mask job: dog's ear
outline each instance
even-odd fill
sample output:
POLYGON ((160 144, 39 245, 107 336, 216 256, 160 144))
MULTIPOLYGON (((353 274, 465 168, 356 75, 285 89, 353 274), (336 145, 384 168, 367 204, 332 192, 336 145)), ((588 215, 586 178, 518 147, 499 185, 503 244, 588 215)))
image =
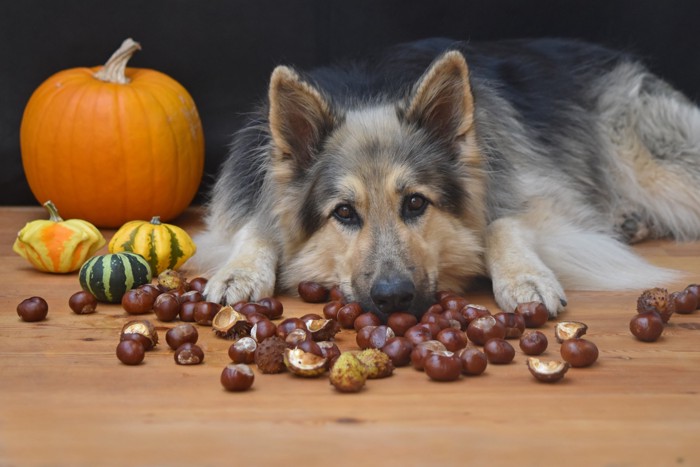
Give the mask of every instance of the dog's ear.
POLYGON ((283 66, 278 66, 272 73, 269 91, 269 122, 271 135, 279 157, 292 160, 302 167, 308 166, 322 139, 333 127, 333 117, 328 104, 321 94, 312 86, 304 81, 290 68, 283 66))
POLYGON ((405 113, 406 119, 410 122, 426 128, 438 137, 452 141, 466 134, 472 126, 474 108, 467 63, 462 54, 456 51, 449 51, 440 56, 423 75, 414 88, 405 113))

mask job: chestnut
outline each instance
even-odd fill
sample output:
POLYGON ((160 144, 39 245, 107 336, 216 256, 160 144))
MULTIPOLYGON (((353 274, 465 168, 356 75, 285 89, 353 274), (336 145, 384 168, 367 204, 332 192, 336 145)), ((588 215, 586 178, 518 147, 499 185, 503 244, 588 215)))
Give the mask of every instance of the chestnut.
POLYGON ((340 330, 340 326, 336 320, 320 318, 321 319, 313 319, 303 320, 311 337, 315 341, 324 341, 332 339, 340 330))
POLYGON ((531 331, 524 334, 519 341, 519 348, 527 355, 535 356, 540 355, 548 348, 548 340, 545 334, 539 331, 531 331))
POLYGON ((329 296, 329 290, 321 284, 310 281, 303 281, 298 284, 298 292, 301 299, 306 302, 313 303, 321 303, 327 301, 329 296))
MULTIPOLYGON (((185 302, 180 305, 179 312, 179 317, 181 321, 186 322, 195 322, 195 318, 194 315, 195 309, 200 302, 185 302)), ((166 317, 169 315, 165 314, 164 316, 166 317)))
POLYGON ((431 380, 444 382, 458 380, 462 370, 462 362, 453 352, 447 351, 438 351, 433 352, 426 356, 423 362, 424 370, 426 374, 431 380))
POLYGON ((459 324, 459 329, 465 331, 468 323, 466 319, 459 310, 454 310, 450 309, 442 313, 442 316, 447 319, 451 324, 452 322, 453 327, 458 327, 453 324, 456 322, 459 324))
POLYGON ((424 313, 430 313, 441 314, 445 311, 442 306, 438 303, 435 303, 430 306, 424 313))
POLYGON ((460 310, 460 312, 464 318, 468 327, 470 322, 477 318, 485 316, 491 315, 491 313, 487 308, 480 305, 472 304, 468 304, 460 310))
POLYGON ((404 312, 395 312, 388 317, 387 324, 394 332, 398 336, 404 336, 406 330, 418 323, 418 319, 414 315, 404 312))
POLYGON ((570 367, 570 364, 566 362, 554 361, 543 361, 534 357, 528 357, 526 364, 530 372, 538 381, 550 383, 556 382, 562 379, 570 367))
POLYGON ((147 283, 137 287, 144 290, 153 296, 154 300, 163 292, 154 285, 150 283, 147 283))
POLYGON ((309 331, 305 329, 301 329, 297 328, 299 329, 294 329, 285 336, 285 342, 287 347, 292 348, 296 347, 303 342, 308 340, 312 340, 309 331))
POLYGON ((198 345, 187 342, 177 348, 174 353, 174 359, 177 364, 182 365, 194 365, 202 363, 204 359, 204 352, 198 345))
POLYGON ((441 330, 434 338, 439 341, 450 351, 455 352, 467 346, 468 343, 466 334, 461 330, 450 327, 441 330))
POLYGON ((263 313, 271 319, 275 319, 280 318, 283 314, 284 309, 283 305, 281 301, 273 297, 265 297, 258 301, 259 304, 265 308, 265 310, 263 313))
POLYGON ((684 290, 693 295, 696 297, 697 303, 696 309, 700 309, 700 284, 689 284, 684 290))
POLYGON ((486 369, 488 364, 488 360, 485 354, 478 349, 473 347, 467 347, 467 348, 460 350, 457 355, 461 361, 462 369, 461 368, 463 374, 471 376, 476 376, 482 374, 486 369))
POLYGON ((475 319, 471 321, 467 328, 467 335, 469 339, 477 345, 482 345, 492 338, 504 338, 506 331, 505 326, 492 315, 487 315, 475 319))
POLYGON ((339 356, 340 356, 341 352, 337 345, 333 342, 329 341, 321 341, 317 343, 317 344, 321 351, 323 357, 325 357, 327 361, 327 367, 331 368, 339 356))
POLYGON ((631 333, 638 339, 645 342, 655 342, 661 335, 664 328, 664 324, 660 315, 656 312, 649 312, 639 313, 630 320, 629 327, 631 333))
POLYGON ((74 313, 79 314, 90 314, 95 312, 97 305, 97 301, 95 297, 89 292, 83 290, 73 294, 69 299, 69 306, 74 313))
POLYGON ((296 348, 300 349, 305 352, 311 354, 318 356, 323 357, 323 352, 321 348, 315 340, 308 338, 296 344, 296 348))
POLYGON ((116 356, 121 362, 127 365, 139 365, 144 359, 145 355, 145 351, 144 347, 140 341, 127 339, 119 342, 116 349, 116 356))
POLYGON ((561 345, 560 352, 563 359, 573 367, 586 367, 591 365, 597 360, 599 353, 597 346, 592 342, 582 338, 573 338, 563 342, 561 345))
POLYGON ((554 332, 556 340, 560 343, 568 339, 580 337, 586 334, 588 327, 586 324, 580 322, 572 321, 564 321, 556 324, 554 332))
POLYGON ((363 312, 360 304, 356 302, 352 302, 345 305, 341 307, 338 311, 337 316, 337 320, 341 327, 345 329, 354 329, 354 322, 363 312))
POLYGON ((506 340, 502 338, 492 338, 485 343, 483 349, 489 362, 495 364, 507 364, 512 362, 515 355, 515 351, 512 345, 506 340))
POLYGON ((185 323, 176 326, 168 330, 165 336, 166 342, 171 349, 175 350, 185 343, 196 343, 198 339, 198 330, 191 324, 185 323))
POLYGON ((340 308, 341 308, 345 305, 339 301, 332 301, 323 306, 323 314, 326 319, 337 319, 338 312, 340 308))
MULTIPOLYGON (((299 347, 292 349, 288 348, 284 350, 283 359, 284 363, 287 369, 293 374, 304 377, 315 377, 319 376, 325 372, 327 368, 327 359, 318 353, 309 352, 299 347)), ((306 341, 311 343, 317 345, 314 341, 306 341)))
POLYGON ((377 349, 367 349, 355 354, 356 358, 362 362, 366 366, 367 379, 375 379, 384 378, 392 375, 394 370, 394 364, 387 354, 377 349))
POLYGON ((208 282, 209 281, 205 278, 201 277, 196 277, 188 281, 189 287, 192 291, 193 290, 203 293, 208 282))
POLYGON ((404 335, 412 344, 417 345, 422 342, 428 341, 433 339, 433 335, 429 327, 423 323, 412 326, 406 331, 404 335))
POLYGON ((413 349, 413 345, 406 337, 391 337, 380 350, 388 355, 395 367, 407 366, 410 362, 411 353, 413 349))
POLYGON ((234 310, 246 316, 249 316, 253 314, 262 314, 269 317, 267 319, 271 319, 269 315, 271 313, 269 309, 260 304, 251 302, 247 302, 240 306, 234 310))
POLYGON ((369 347, 377 349, 381 349, 390 339, 395 337, 395 333, 392 329, 385 325, 381 325, 374 328, 371 332, 369 336, 369 347))
POLYGON ((364 386, 367 379, 367 368, 352 352, 343 352, 332 366, 329 375, 329 381, 334 387, 337 390, 345 393, 361 391, 364 386))
POLYGON ((254 381, 254 373, 248 365, 244 364, 237 364, 228 364, 223 370, 220 377, 220 381, 223 387, 229 391, 244 391, 249 389, 252 385, 254 381))
POLYGON ((340 289, 340 288, 337 284, 332 287, 331 288, 329 292, 329 298, 331 301, 335 301, 343 303, 345 303, 345 299, 344 295, 340 289))
POLYGON ((506 339, 519 339, 522 335, 525 329, 525 321, 523 316, 519 314, 507 312, 501 312, 494 315, 495 318, 504 325, 506 331, 505 336, 506 339))
MULTIPOLYGON (((195 302, 193 315, 194 321, 198 324, 205 326, 211 326, 216 315, 220 312, 223 307, 217 303, 206 301, 195 302)), ((184 306, 186 302, 181 304, 181 311, 184 306)))
POLYGON ((180 295, 179 300, 181 303, 188 302, 199 302, 204 300, 204 296, 201 292, 194 290, 190 290, 180 295))
POLYGON ((144 289, 138 288, 128 290, 123 296, 121 300, 121 305, 126 312, 130 314, 144 314, 149 312, 153 309, 154 301, 153 295, 144 289))
POLYGON ((250 364, 254 362, 255 352, 257 348, 257 343, 252 337, 243 337, 234 342, 228 349, 228 354, 233 363, 243 363, 250 364))
POLYGON ((188 285, 185 278, 182 273, 172 269, 167 269, 158 274, 156 281, 159 288, 164 291, 168 291, 173 290, 180 289, 184 291, 188 285))
POLYGON ((664 323, 667 323, 670 319, 674 311, 674 306, 670 301, 667 289, 658 287, 650 289, 644 290, 637 300, 637 311, 640 313, 651 311, 656 311, 661 317, 664 323))
POLYGON ((449 320, 441 314, 434 313, 425 313, 421 318, 420 322, 427 324, 433 324, 437 325, 441 329, 451 327, 451 324, 449 320))
POLYGON ((549 320, 549 312, 543 303, 535 301, 533 302, 529 302, 518 304, 516 308, 515 312, 523 316, 526 328, 536 328, 541 327, 549 320))
POLYGON ((358 331, 362 328, 368 326, 377 326, 382 324, 382 323, 379 317, 373 313, 367 312, 368 313, 363 313, 358 316, 355 320, 353 326, 356 331, 358 331))
POLYGON ((287 318, 278 324, 276 332, 279 337, 284 340, 290 332, 296 329, 301 329, 307 331, 306 324, 301 319, 297 318, 287 318))
POLYGON ((252 337, 255 341, 259 343, 272 336, 277 335, 277 328, 276 324, 271 321, 267 319, 263 319, 254 323, 252 328, 250 332, 250 337, 252 337))
POLYGON ((689 314, 695 311, 698 305, 698 299, 696 295, 686 288, 682 291, 674 292, 669 295, 669 300, 675 312, 681 314, 689 314))
POLYGON ((146 351, 153 349, 158 344, 159 338, 156 328, 149 320, 134 320, 126 323, 122 328, 120 334, 120 340, 137 340, 141 341, 146 351))
POLYGON ((357 331, 356 337, 356 342, 359 348, 364 350, 371 347, 370 341, 371 333, 379 326, 366 326, 357 331))
POLYGON ((309 320, 317 320, 324 319, 323 317, 315 313, 308 313, 298 318, 300 319, 306 323, 309 320))
POLYGON ((423 371, 424 367, 424 361, 426 357, 435 351, 445 351, 447 350, 445 346, 442 342, 435 340, 429 340, 415 345, 411 353, 410 358, 412 367, 417 370, 423 371))
POLYGON ((446 296, 441 299, 439 303, 443 310, 444 311, 452 310, 459 311, 465 307, 469 303, 465 298, 455 294, 451 294, 446 296))
MULTIPOLYGON (((175 320, 180 313, 181 305, 177 297, 170 293, 163 293, 158 295, 153 304, 153 310, 156 316, 160 321, 169 322, 175 320)), ((191 305, 193 310, 195 305, 191 305)))

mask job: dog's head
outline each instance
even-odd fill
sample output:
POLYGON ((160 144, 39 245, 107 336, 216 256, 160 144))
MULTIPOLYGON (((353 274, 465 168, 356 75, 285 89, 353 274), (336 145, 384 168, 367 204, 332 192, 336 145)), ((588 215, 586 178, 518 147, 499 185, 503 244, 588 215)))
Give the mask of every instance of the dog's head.
POLYGON ((459 52, 447 52, 434 62, 412 88, 408 96, 398 102, 381 102, 342 108, 289 68, 277 67, 271 78, 269 121, 272 146, 270 166, 276 192, 276 208, 285 240, 285 267, 281 274, 282 285, 293 289, 300 280, 313 280, 327 284, 339 284, 344 296, 385 319, 391 312, 404 311, 420 316, 435 299, 435 291, 443 289, 462 290, 471 276, 483 272, 482 251, 482 233, 485 223, 485 186, 483 161, 477 146, 473 122, 474 108, 466 61, 459 52))

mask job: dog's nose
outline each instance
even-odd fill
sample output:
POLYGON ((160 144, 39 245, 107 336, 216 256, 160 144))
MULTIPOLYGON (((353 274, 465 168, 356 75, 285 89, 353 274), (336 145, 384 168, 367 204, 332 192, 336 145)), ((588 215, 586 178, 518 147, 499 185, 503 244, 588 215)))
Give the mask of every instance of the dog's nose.
POLYGON ((372 286, 370 292, 371 299, 381 312, 388 314, 398 311, 407 311, 410 307, 415 295, 415 287, 412 281, 400 278, 392 279, 378 279, 372 286))

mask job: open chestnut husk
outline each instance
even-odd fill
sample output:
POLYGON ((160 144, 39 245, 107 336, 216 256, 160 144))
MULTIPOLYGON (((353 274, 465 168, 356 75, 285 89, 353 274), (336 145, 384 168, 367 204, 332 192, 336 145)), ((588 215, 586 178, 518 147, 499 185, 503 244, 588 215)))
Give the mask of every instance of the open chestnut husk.
POLYGON ((310 334, 312 339, 316 341, 326 341, 332 339, 341 329, 339 324, 336 320, 320 318, 322 319, 308 319, 304 321, 307 329, 310 334))
POLYGON ((556 340, 560 343, 568 339, 581 337, 586 334, 588 327, 587 325, 581 322, 571 321, 563 321, 556 324, 554 332, 556 340))
POLYGON ((214 333, 219 337, 227 339, 238 339, 250 335, 252 324, 248 322, 244 315, 236 311, 231 306, 227 306, 220 309, 213 318, 211 323, 214 333))
POLYGON ((326 358, 311 352, 307 352, 299 348, 292 349, 288 348, 284 352, 283 360, 285 365, 290 372, 296 375, 306 377, 314 377, 319 376, 325 372, 327 362, 326 358))
POLYGON ((538 381, 550 383, 556 382, 562 379, 570 367, 570 364, 566 362, 556 361, 547 361, 541 360, 535 357, 529 357, 526 363, 529 371, 538 381))

